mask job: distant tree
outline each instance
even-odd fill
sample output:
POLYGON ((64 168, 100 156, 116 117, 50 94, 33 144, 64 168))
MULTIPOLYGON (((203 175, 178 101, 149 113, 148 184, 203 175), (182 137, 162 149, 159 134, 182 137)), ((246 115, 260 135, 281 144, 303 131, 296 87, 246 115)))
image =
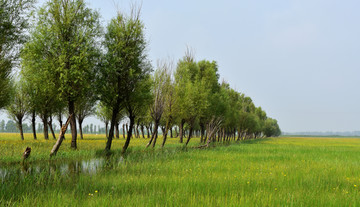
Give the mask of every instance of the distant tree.
POLYGON ((1 120, 0 125, 0 132, 5 132, 5 121, 3 120, 1 120))
MULTIPOLYGON (((108 135, 108 125, 112 115, 112 111, 101 103, 97 105, 96 110, 96 115, 103 123, 104 121, 105 127, 105 132, 106 138, 108 135)), ((96 133, 96 126, 94 126, 94 133, 96 133)), ((98 127, 98 131, 100 128, 101 127, 98 127)))
POLYGON ((10 80, 10 76, 12 68, 16 61, 18 56, 18 52, 22 44, 26 39, 26 33, 25 31, 28 27, 28 21, 29 15, 35 1, 36 0, 1 0, 0 3, 0 109, 4 108, 8 104, 10 100, 11 84, 10 80))
POLYGON ((6 122, 5 131, 8 132, 17 132, 17 126, 15 122, 11 120, 8 120, 7 124, 6 122))
POLYGON ((75 105, 75 111, 76 117, 78 121, 80 134, 81 139, 83 139, 83 137, 82 124, 85 118, 91 116, 89 115, 95 114, 95 109, 96 97, 93 95, 94 93, 90 91, 89 90, 85 97, 83 97, 78 99, 75 105))
POLYGON ((7 106, 7 112, 10 118, 15 121, 16 125, 20 132, 21 139, 24 140, 23 131, 23 120, 25 116, 28 111, 28 98, 26 93, 25 92, 23 86, 19 83, 21 82, 17 82, 14 86, 13 98, 12 99, 10 105, 7 106))

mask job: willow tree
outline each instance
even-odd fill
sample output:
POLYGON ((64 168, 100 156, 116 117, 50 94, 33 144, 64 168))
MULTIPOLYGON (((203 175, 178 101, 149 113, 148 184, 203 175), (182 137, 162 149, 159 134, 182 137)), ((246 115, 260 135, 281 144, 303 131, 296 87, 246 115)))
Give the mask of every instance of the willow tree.
MULTIPOLYGON (((164 62, 158 60, 157 67, 153 76, 152 87, 153 101, 151 105, 150 106, 150 114, 152 118, 154 123, 154 127, 152 136, 148 144, 147 143, 147 148, 152 142, 152 147, 155 147, 156 142, 158 133, 158 127, 166 106, 166 101, 171 85, 171 75, 170 66, 167 62, 163 61, 164 62)), ((162 134, 165 135, 165 133, 162 134)))
POLYGON ((103 66, 101 70, 100 85, 100 99, 103 104, 112 110, 111 124, 108 138, 105 150, 110 150, 113 137, 114 137, 114 130, 118 113, 124 108, 127 112, 130 122, 127 138, 123 148, 124 153, 129 145, 135 121, 135 118, 142 106, 141 104, 145 104, 142 99, 146 97, 150 90, 150 85, 145 84, 149 78, 150 67, 147 60, 146 49, 146 44, 144 32, 144 26, 140 18, 140 10, 133 8, 130 15, 126 15, 119 12, 116 17, 112 19, 107 27, 104 44, 106 51, 103 66))
POLYGON ((25 31, 28 27, 28 21, 29 13, 35 1, 33 0, 1 0, 0 3, 0 109, 4 108, 10 102, 11 84, 10 77, 12 69, 16 61, 18 56, 18 52, 22 44, 26 39, 25 31))
MULTIPOLYGON (((95 67, 98 62, 99 58, 98 40, 100 36, 101 32, 98 13, 88 8, 83 0, 51 0, 45 4, 45 6, 40 9, 38 13, 36 28, 32 31, 31 36, 38 41, 38 47, 42 53, 41 57, 46 63, 45 72, 51 76, 52 84, 56 85, 59 98, 67 103, 68 113, 75 115, 75 103, 79 98, 83 97, 85 91, 90 87, 95 75, 95 67)), ((72 136, 71 147, 77 149, 76 139, 77 137, 76 119, 74 115, 70 121, 72 136)), ((48 87, 46 84, 44 87, 48 87)))
POLYGON ((14 120, 20 132, 21 139, 24 140, 23 129, 23 121, 25 116, 28 111, 28 97, 25 91, 23 86, 18 81, 14 86, 12 99, 10 104, 8 105, 6 109, 9 116, 12 120, 14 120))

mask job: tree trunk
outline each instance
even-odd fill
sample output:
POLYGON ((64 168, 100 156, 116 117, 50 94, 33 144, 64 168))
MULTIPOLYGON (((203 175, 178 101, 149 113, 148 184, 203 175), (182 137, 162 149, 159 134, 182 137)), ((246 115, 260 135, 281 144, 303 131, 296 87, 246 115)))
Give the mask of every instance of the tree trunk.
POLYGON ((109 134, 108 131, 108 122, 105 122, 105 135, 107 139, 109 134))
POLYGON ((200 139, 200 143, 205 142, 204 136, 205 132, 205 127, 203 123, 200 123, 201 132, 200 139))
POLYGON ((131 136, 132 136, 132 131, 134 123, 135 116, 131 115, 133 114, 129 112, 129 116, 130 122, 129 130, 127 136, 127 138, 122 150, 122 153, 125 153, 129 145, 131 136))
POLYGON ((72 113, 68 118, 65 124, 61 127, 59 137, 57 141, 53 147, 51 151, 50 156, 51 157, 55 155, 56 155, 56 154, 59 149, 64 138, 64 134, 65 134, 71 118, 73 115, 72 113))
MULTIPOLYGON (((60 130, 60 132, 63 125, 62 116, 60 112, 58 116, 59 118, 60 130)), ((63 138, 65 141, 65 135, 64 133, 63 138)))
POLYGON ((175 136, 176 138, 180 135, 179 134, 177 130, 177 126, 175 126, 175 136))
POLYGON ((125 134, 125 125, 123 123, 123 136, 124 140, 126 135, 125 134))
POLYGON ((141 128, 142 137, 145 138, 144 131, 144 125, 141 125, 140 129, 141 128))
POLYGON ((180 143, 183 143, 183 132, 184 134, 183 126, 185 122, 185 121, 183 118, 180 123, 179 129, 180 143))
POLYGON ((34 109, 32 112, 32 120, 31 118, 32 126, 33 136, 35 140, 37 139, 36 132, 36 125, 35 127, 36 123, 35 124, 36 120, 36 114, 34 109))
POLYGON ((163 135, 163 140, 162 147, 164 147, 167 137, 167 135, 170 128, 171 138, 172 136, 172 127, 170 127, 170 124, 172 121, 171 115, 170 117, 166 124, 165 131, 163 135))
POLYGON ((18 127, 20 131, 21 140, 24 140, 23 130, 22 123, 22 118, 20 119, 18 119, 18 127))
POLYGON ((119 139, 119 123, 116 123, 115 128, 115 130, 116 138, 119 139))
POLYGON ((147 138, 150 138, 150 133, 149 128, 150 127, 146 126, 147 136, 147 138))
POLYGON ((112 112, 112 116, 110 125, 110 129, 109 134, 107 140, 105 151, 110 151, 113 137, 114 137, 114 130, 116 123, 116 119, 119 112, 119 100, 118 100, 116 105, 114 107, 112 112))
MULTIPOLYGON (((159 121, 155 120, 154 129, 150 140, 146 146, 147 147, 149 147, 153 141, 155 142, 157 132, 158 128, 158 125, 159 121)), ((153 146, 155 146, 154 143, 153 146)))
POLYGON ((126 131, 126 134, 128 134, 128 123, 126 123, 126 129, 125 127, 126 131))
POLYGON ((83 134, 82 127, 83 119, 81 119, 80 116, 78 120, 79 126, 80 138, 83 139, 83 134))
POLYGON ((50 116, 49 119, 48 125, 52 134, 54 140, 55 139, 56 141, 56 137, 52 126, 52 116, 50 116))
POLYGON ((48 118, 46 114, 42 116, 43 126, 44 130, 43 128, 44 137, 47 141, 49 139, 48 136, 48 127, 47 118, 48 118))
POLYGON ((170 129, 170 138, 173 138, 173 134, 172 127, 170 129))
POLYGON ((193 127, 191 124, 189 131, 188 139, 187 140, 185 146, 187 146, 191 138, 193 131, 193 127))
POLYGON ((73 114, 73 116, 71 116, 70 122, 70 126, 72 135, 71 146, 72 149, 77 149, 77 131, 76 122, 75 109, 75 105, 73 100, 69 100, 68 104, 69 110, 69 114, 73 114))

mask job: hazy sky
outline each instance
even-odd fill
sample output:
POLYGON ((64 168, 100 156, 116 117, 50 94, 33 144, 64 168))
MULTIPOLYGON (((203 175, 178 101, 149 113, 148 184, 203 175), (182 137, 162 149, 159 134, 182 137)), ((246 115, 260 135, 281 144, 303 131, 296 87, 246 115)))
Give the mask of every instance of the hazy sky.
MULTIPOLYGON (((232 87, 251 97, 256 105, 262 107, 270 117, 277 119, 282 130, 287 132, 304 131, 347 131, 360 130, 360 110, 358 106, 360 102, 360 29, 359 23, 360 17, 360 1, 356 0, 299 0, 295 1, 287 0, 242 1, 236 0, 211 1, 207 0, 199 1, 189 0, 175 1, 157 0, 147 1, 143 0, 142 5, 142 18, 145 24, 147 37, 149 44, 149 56, 153 63, 160 58, 171 57, 176 61, 183 56, 187 44, 195 50, 197 60, 205 59, 218 61, 220 77, 229 82, 232 87)), ((118 0, 88 0, 90 6, 99 10, 103 20, 104 26, 116 13, 116 8, 127 12, 132 1, 118 0)))

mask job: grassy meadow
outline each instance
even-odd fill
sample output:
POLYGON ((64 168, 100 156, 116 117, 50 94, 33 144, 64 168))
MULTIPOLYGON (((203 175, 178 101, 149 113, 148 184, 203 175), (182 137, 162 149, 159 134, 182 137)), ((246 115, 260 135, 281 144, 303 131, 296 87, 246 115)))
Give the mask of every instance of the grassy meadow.
MULTIPOLYGON (((0 206, 127 206, 356 206, 360 205, 360 139, 350 138, 289 138, 284 137, 236 142, 220 145, 206 149, 182 148, 177 139, 170 139, 165 148, 145 149, 145 144, 149 139, 132 139, 129 151, 121 164, 115 158, 123 145, 124 139, 114 140, 112 148, 115 153, 107 165, 94 174, 78 173, 51 173, 46 169, 30 174, 22 173, 9 175, 0 185, 0 206)), ((25 141, 21 141, 13 134, 0 134, 0 169, 19 164, 22 151, 28 146, 32 146, 32 154, 28 164, 48 161, 49 152, 54 142, 53 140, 46 141, 39 137, 38 141, 33 141, 30 134, 26 134, 25 141)), ((105 147, 105 139, 100 135, 85 135, 85 139, 78 142, 79 149, 74 151, 70 149, 70 139, 65 140, 56 158, 60 160, 87 159, 101 156, 99 152, 105 147)), ((192 146, 197 145, 200 139, 192 139, 192 146)), ((162 141, 161 137, 158 144, 162 141)))

